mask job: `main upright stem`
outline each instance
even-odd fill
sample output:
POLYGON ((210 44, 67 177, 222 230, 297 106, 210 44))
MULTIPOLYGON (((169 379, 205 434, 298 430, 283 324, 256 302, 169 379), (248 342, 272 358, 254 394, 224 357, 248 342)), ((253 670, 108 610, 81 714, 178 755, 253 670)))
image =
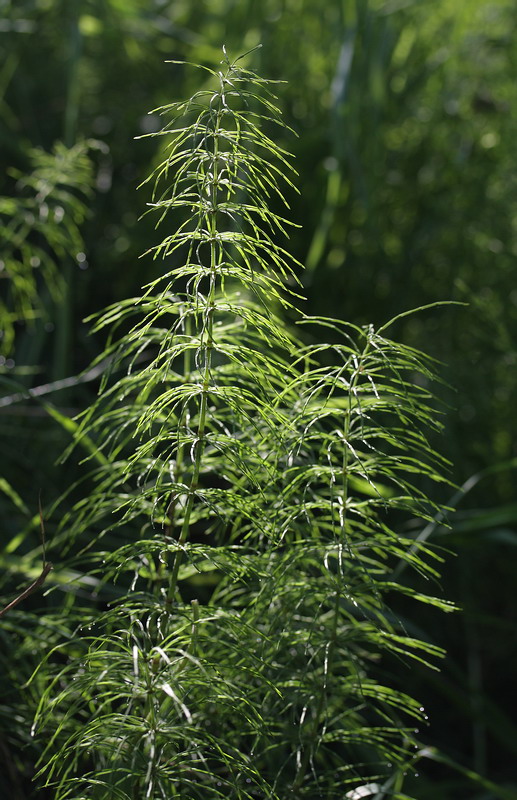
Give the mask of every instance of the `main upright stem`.
MULTIPOLYGON (((178 541, 178 549, 175 554, 170 576, 167 603, 170 607, 177 592, 178 575, 183 556, 182 546, 187 541, 201 467, 207 419, 208 399, 212 361, 213 339, 214 305, 218 269, 221 260, 220 251, 216 244, 218 201, 219 169, 218 165, 219 155, 219 138, 222 112, 220 108, 215 112, 216 116, 213 131, 213 150, 210 169, 203 174, 204 192, 209 188, 210 206, 199 215, 206 222, 210 245, 210 283, 203 323, 200 349, 204 350, 201 397, 199 405, 199 418, 195 448, 194 463, 185 513, 178 541)), ((224 105, 224 77, 221 75, 221 105, 224 105)))

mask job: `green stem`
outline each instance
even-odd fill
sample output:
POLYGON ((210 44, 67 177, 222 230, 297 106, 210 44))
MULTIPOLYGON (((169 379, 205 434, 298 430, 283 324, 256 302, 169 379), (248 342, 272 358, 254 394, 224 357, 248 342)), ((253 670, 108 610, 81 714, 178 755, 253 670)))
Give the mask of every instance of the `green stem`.
MULTIPOLYGON (((327 675, 332 674, 332 664, 336 644, 343 583, 343 575, 340 562, 338 564, 336 581, 337 583, 334 601, 332 625, 325 660, 325 678, 323 682, 307 743, 304 749, 300 765, 290 792, 291 797, 295 796, 300 788, 308 770, 311 754, 311 748, 308 742, 315 742, 321 723, 328 691, 326 679, 327 675)), ((350 424, 352 413, 352 401, 364 360, 369 350, 369 342, 367 342, 365 349, 359 358, 357 367, 349 389, 348 398, 348 405, 344 415, 343 430, 344 445, 342 463, 342 510, 340 514, 340 533, 346 540, 347 503, 349 492, 349 453, 348 440, 350 433, 350 424)), ((337 546, 341 548, 341 543, 337 546)))
POLYGON ((82 43, 82 39, 79 24, 79 4, 78 0, 68 0, 69 16, 69 39, 67 93, 66 100, 64 126, 64 142, 67 147, 72 147, 75 142, 76 135, 79 105, 79 92, 78 67, 81 55, 82 43))
MULTIPOLYGON (((207 314, 204 322, 203 343, 205 355, 203 370, 203 378, 197 435, 196 439, 194 463, 188 498, 178 544, 181 548, 187 541, 199 478, 204 447, 204 440, 207 420, 208 398, 212 363, 214 307, 216 276, 219 264, 215 239, 217 231, 219 139, 221 111, 217 111, 214 127, 214 147, 212 157, 212 176, 210 190, 211 205, 209 209, 203 215, 205 219, 210 236, 210 288, 207 300, 207 314)), ((177 591, 178 576, 183 557, 183 549, 177 549, 171 571, 167 601, 167 605, 170 606, 177 591)))
MULTIPOLYGON (((78 0, 69 0, 68 6, 69 20, 68 30, 69 40, 69 46, 67 64, 67 82, 63 137, 65 145, 70 148, 74 145, 76 139, 79 101, 78 67, 81 55, 82 40, 79 24, 79 14, 80 6, 78 0)), ((73 327, 73 287, 75 271, 75 266, 68 257, 63 265, 64 283, 64 295, 57 310, 56 331, 54 350, 53 370, 52 374, 53 380, 59 380, 70 374, 70 355, 73 349, 72 335, 73 327)))

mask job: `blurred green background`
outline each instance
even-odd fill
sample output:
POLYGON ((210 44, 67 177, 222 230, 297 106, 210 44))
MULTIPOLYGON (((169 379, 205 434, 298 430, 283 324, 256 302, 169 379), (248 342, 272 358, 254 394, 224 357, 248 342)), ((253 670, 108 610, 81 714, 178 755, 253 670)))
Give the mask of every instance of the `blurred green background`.
MULTIPOLYGON (((425 636, 449 650, 440 674, 400 667, 402 683, 428 709, 429 724, 422 737, 457 766, 423 758, 412 792, 421 799, 517 797, 516 657, 517 445, 517 4, 512 0, 203 0, 0 0, 0 352, 0 487, 2 592, 8 597, 40 572, 38 496, 41 490, 49 542, 56 524, 49 507, 76 477, 75 467, 56 463, 70 436, 61 423, 88 404, 96 388, 96 380, 65 380, 85 369, 101 348, 82 320, 107 304, 136 294, 160 266, 140 254, 156 241, 151 222, 144 216, 148 189, 136 190, 157 160, 156 139, 133 139, 158 128, 160 119, 147 111, 201 89, 199 72, 164 60, 183 59, 212 66, 220 60, 223 43, 232 56, 262 44, 247 62, 264 77, 286 81, 276 89, 286 121, 296 132, 279 143, 295 155, 300 195, 290 196, 291 218, 303 225, 291 235, 291 252, 305 267, 306 312, 377 324, 411 308, 440 300, 457 300, 468 305, 443 307, 406 318, 396 324, 396 337, 437 357, 444 386, 439 388, 446 434, 435 444, 450 460, 455 510, 431 535, 446 550, 441 592, 461 606, 464 613, 443 617, 434 612, 418 621, 425 636), (484 776, 484 783, 469 777, 469 770, 484 776), (30 400, 27 390, 46 386, 30 400)), ((67 573, 62 573, 63 589, 28 600, 25 611, 3 620, 0 630, 0 788, 13 800, 31 797, 30 779, 38 753, 30 737, 30 711, 38 697, 37 681, 25 690, 21 685, 60 636, 67 604, 88 598, 88 586, 66 592, 67 573), (41 627, 41 607, 46 608, 46 627, 41 627)))

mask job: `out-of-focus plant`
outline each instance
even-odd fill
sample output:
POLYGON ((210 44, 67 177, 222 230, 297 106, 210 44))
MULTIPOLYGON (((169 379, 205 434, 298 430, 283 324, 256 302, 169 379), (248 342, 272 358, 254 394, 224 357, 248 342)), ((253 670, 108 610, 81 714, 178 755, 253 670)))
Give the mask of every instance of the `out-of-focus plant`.
MULTIPOLYGON (((39 516, 35 511, 42 486, 51 492, 55 472, 50 453, 57 452, 46 414, 37 417, 22 405, 30 396, 23 382, 27 375, 38 370, 38 365, 21 362, 15 365, 19 337, 26 341, 39 338, 47 325, 51 329, 66 297, 65 267, 68 263, 79 264, 85 259, 83 238, 80 227, 86 218, 92 190, 93 170, 89 155, 90 143, 80 143, 69 149, 58 142, 50 153, 34 148, 28 154, 30 172, 10 171, 14 181, 11 195, 0 197, 0 330, 0 372, 3 392, 0 401, 0 434, 2 441, 2 462, 0 470, 0 506, 2 525, 0 605, 7 606, 41 575, 41 544, 39 540, 39 516)), ((30 736, 30 728, 38 693, 37 683, 31 689, 23 688, 40 659, 66 632, 61 625, 63 595, 43 604, 45 613, 32 613, 31 609, 40 606, 43 588, 38 585, 39 590, 2 616, 0 628, 2 680, 0 686, 0 792, 16 800, 24 800, 32 777, 30 763, 38 757, 30 736)), ((66 584, 71 577, 62 572, 56 576, 56 583, 66 584)))
POLYGON ((87 200, 91 194, 92 176, 92 164, 88 154, 89 144, 81 143, 69 149, 58 142, 51 154, 35 148, 29 153, 31 170, 26 175, 12 169, 11 174, 16 179, 15 194, 9 197, 0 197, 0 327, 1 331, 0 350, 4 361, 12 353, 17 325, 32 322, 36 317, 51 318, 46 307, 51 301, 57 305, 62 298, 63 285, 62 266, 69 260, 77 263, 86 260, 80 227, 87 214, 87 200))

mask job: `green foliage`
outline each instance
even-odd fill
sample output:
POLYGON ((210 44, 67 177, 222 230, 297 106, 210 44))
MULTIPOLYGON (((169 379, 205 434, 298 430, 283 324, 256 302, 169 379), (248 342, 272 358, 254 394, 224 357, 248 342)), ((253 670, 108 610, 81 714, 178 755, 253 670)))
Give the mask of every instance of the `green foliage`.
MULTIPOLYGON (((69 542, 65 526, 57 533, 58 518, 92 488, 71 459, 63 466, 54 463, 79 425, 71 417, 90 405, 105 361, 77 376, 102 347, 102 330, 88 338, 83 318, 105 306, 140 293, 140 285, 160 275, 161 259, 136 258, 151 242, 155 213, 135 224, 144 202, 133 189, 156 165, 163 136, 132 145, 132 135, 157 130, 158 114, 142 115, 143 110, 210 86, 211 76, 174 63, 165 74, 162 60, 169 57, 213 65, 223 41, 233 53, 263 43, 253 62, 266 75, 286 79, 281 101, 285 121, 301 135, 296 139, 265 121, 261 129, 296 156, 300 197, 286 187, 292 217, 304 225, 291 229, 290 249, 307 268, 301 276, 307 293, 306 313, 377 325, 407 309, 448 297, 469 302, 469 309, 407 316, 395 322, 389 334, 446 362, 438 371, 457 390, 442 407, 445 436, 430 439, 453 462, 453 480, 461 486, 449 504, 460 508, 442 528, 439 514, 416 535, 460 554, 442 565, 441 593, 456 600, 463 613, 444 616, 420 604, 417 621, 411 598, 389 595, 398 619, 416 637, 425 630, 449 652, 440 672, 402 671, 406 692, 422 699, 429 715, 424 739, 457 760, 455 773, 426 748, 415 777, 408 770, 406 792, 424 800, 485 800, 498 792, 485 781, 472 786, 472 769, 515 791, 516 732, 508 700, 513 691, 516 640, 512 621, 516 613, 513 568, 517 523, 514 483, 517 430, 515 422, 515 197, 515 4, 510 0, 408 0, 345 0, 336 4, 318 0, 209 0, 102 0, 4 0, 0 4, 0 196, 28 198, 10 177, 12 168, 27 176, 33 147, 52 154, 56 142, 100 139, 107 146, 96 160, 95 193, 88 196, 89 220, 82 230, 84 262, 54 257, 61 287, 52 300, 37 267, 36 319, 15 325, 14 347, 2 365, 0 409, 2 545, 0 559, 4 605, 42 571, 37 500, 40 490, 55 569, 47 579, 48 594, 36 593, 2 621, 1 674, 0 795, 26 799, 41 738, 29 740, 30 719, 47 679, 43 664, 31 691, 21 688, 27 676, 65 632, 39 636, 38 625, 56 631, 55 620, 68 622, 75 602, 85 614, 125 592, 128 583, 104 584, 91 563, 71 561, 86 544, 84 534, 69 542), (71 492, 56 516, 49 508, 67 485, 71 492)), ((392 575, 425 594, 429 582, 399 564, 392 575)), ((101 442, 83 434, 78 451, 102 463, 101 442)), ((213 581, 215 569, 188 577, 196 593, 213 581)), ((120 528, 109 528, 101 546, 116 550, 120 528)), ((169 269, 185 264, 181 248, 167 258, 169 269)), ((443 485, 425 484, 434 501, 443 498, 443 485)), ((340 336, 329 327, 323 335, 336 344, 340 336)), ((282 215, 280 200, 271 199, 270 209, 282 215)), ((29 243, 45 243, 35 230, 29 243)), ((98 530, 109 527, 99 511, 98 530)))
POLYGON ((85 259, 80 227, 87 213, 86 201, 90 195, 92 179, 92 168, 87 153, 89 145, 82 142, 69 149, 58 143, 50 155, 36 148, 29 152, 31 171, 28 175, 12 169, 11 174, 16 180, 16 196, 0 197, 0 234, 2 238, 2 258, 0 262, 0 277, 5 286, 0 303, 0 352, 4 360, 13 351, 16 326, 33 320, 45 312, 43 304, 46 294, 57 304, 62 297, 64 286, 60 266, 68 260, 85 259))
POLYGON ((402 561, 428 581, 436 579, 437 554, 413 534, 439 511, 423 487, 441 479, 445 464, 428 443, 427 431, 440 430, 429 389, 434 366, 423 354, 386 339, 386 326, 378 330, 297 315, 317 343, 305 345, 285 324, 282 309, 295 310, 294 265, 273 234, 290 224, 272 208, 289 178, 288 155, 265 133, 262 126, 281 124, 267 81, 225 57, 220 71, 207 69, 212 84, 188 100, 161 108, 164 161, 155 169, 151 210, 167 233, 151 252, 165 263, 165 274, 146 286, 142 295, 109 308, 95 324, 114 332, 101 358, 111 362, 97 401, 84 415, 76 439, 96 443, 90 489, 64 518, 62 529, 83 571, 95 569, 105 589, 119 587, 120 597, 108 610, 92 615, 60 653, 53 678, 43 691, 35 728, 48 736, 43 773, 56 798, 217 797, 252 798, 351 797, 373 781, 381 794, 402 797, 405 772, 415 763, 416 723, 425 717, 419 703, 403 691, 394 666, 433 662, 442 650, 427 639, 410 635, 390 607, 397 593, 449 611, 452 605, 393 579, 393 569, 402 561), (332 334, 329 344, 315 339, 320 333, 332 334))

